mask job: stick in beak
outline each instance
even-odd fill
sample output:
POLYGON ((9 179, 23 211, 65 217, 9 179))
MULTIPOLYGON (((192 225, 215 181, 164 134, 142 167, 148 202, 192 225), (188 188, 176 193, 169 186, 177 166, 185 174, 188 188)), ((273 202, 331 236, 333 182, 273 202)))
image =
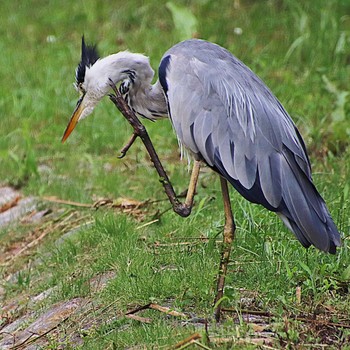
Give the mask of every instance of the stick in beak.
POLYGON ((84 94, 78 101, 74 111, 70 120, 67 126, 61 141, 63 144, 65 141, 69 136, 77 124, 82 113, 84 109, 83 103, 84 94))

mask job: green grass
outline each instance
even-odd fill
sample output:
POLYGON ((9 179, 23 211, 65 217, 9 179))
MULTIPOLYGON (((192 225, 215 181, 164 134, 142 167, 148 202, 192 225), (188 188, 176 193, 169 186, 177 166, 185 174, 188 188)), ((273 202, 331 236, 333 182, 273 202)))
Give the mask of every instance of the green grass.
MULTIPOLYGON (((232 203, 238 228, 225 293, 225 306, 239 310, 248 308, 268 311, 275 316, 270 326, 281 337, 275 346, 296 348, 324 341, 321 331, 289 318, 293 315, 320 313, 333 309, 332 319, 335 323, 340 313, 348 313, 350 302, 348 294, 349 239, 350 107, 348 98, 350 69, 350 4, 347 0, 329 1, 294 1, 290 0, 258 1, 241 0, 237 9, 230 0, 219 1, 197 0, 175 2, 187 8, 197 20, 197 36, 221 44, 242 60, 262 78, 284 105, 298 125, 310 151, 315 183, 325 199, 338 227, 344 234, 344 243, 337 256, 328 256, 313 249, 305 250, 275 216, 260 207, 248 203, 232 190, 232 203), (301 304, 296 303, 296 289, 300 285, 302 293, 301 304), (240 300, 253 291, 254 296, 248 304, 240 300), (235 28, 242 28, 242 35, 235 34, 235 28), (283 317, 289 319, 288 327, 283 317)), ((81 34, 90 42, 97 42, 100 53, 104 55, 127 49, 148 54, 155 70, 164 51, 180 40, 166 2, 114 1, 96 3, 90 0, 82 2, 4 1, 1 12, 0 101, 2 115, 0 122, 0 178, 2 183, 17 186, 27 195, 48 196, 90 204, 97 198, 131 197, 140 200, 165 200, 148 207, 147 223, 157 211, 161 212, 169 208, 161 185, 141 143, 137 142, 123 160, 116 157, 131 133, 130 127, 106 97, 91 116, 81 123, 63 146, 60 140, 78 97, 72 86, 76 65, 79 61, 81 34)), ((153 311, 143 313, 155 321, 150 325, 123 318, 123 311, 153 301, 201 317, 211 317, 220 247, 215 241, 221 238, 224 217, 218 178, 208 171, 202 174, 193 214, 185 220, 168 210, 158 222, 140 229, 136 219, 110 210, 81 211, 80 215, 90 215, 93 225, 59 247, 52 244, 62 233, 59 229, 31 254, 33 259, 43 255, 40 266, 22 271, 15 282, 5 284, 7 300, 18 294, 33 295, 57 285, 56 293, 44 305, 79 296, 89 296, 90 292, 86 282, 98 273, 113 270, 117 275, 98 296, 101 306, 116 304, 118 319, 110 325, 105 320, 85 337, 84 349, 163 348, 174 344, 195 332, 205 333, 193 325, 184 326, 174 319, 153 311), (192 241, 197 244, 174 245, 192 241), (155 242, 168 245, 158 247, 155 242)), ((156 123, 144 122, 178 193, 186 188, 189 177, 186 161, 180 162, 177 142, 169 122, 165 120, 156 123)), ((229 316, 221 327, 209 326, 209 338, 216 336, 240 338, 252 333, 243 318, 238 325, 229 316)), ((14 240, 12 228, 0 232, 2 248, 14 240)), ((333 330, 334 347, 350 334, 333 330)), ((27 228, 19 228, 15 235, 25 237, 27 228)), ((243 348, 233 342, 221 348, 243 348)), ((1 271, 4 277, 9 272, 4 266, 1 271)), ((19 263, 9 270, 21 269, 19 263)))

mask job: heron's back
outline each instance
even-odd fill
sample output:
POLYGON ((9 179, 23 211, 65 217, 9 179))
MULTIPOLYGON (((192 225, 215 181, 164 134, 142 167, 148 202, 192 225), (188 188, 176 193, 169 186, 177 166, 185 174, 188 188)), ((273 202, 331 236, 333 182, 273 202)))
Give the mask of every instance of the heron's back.
POLYGON ((247 67, 228 51, 215 44, 200 40, 189 40, 176 45, 166 52, 159 67, 159 78, 168 101, 170 117, 179 141, 198 157, 223 176, 249 201, 263 205, 268 209, 278 213, 304 246, 314 245, 324 251, 335 252, 335 247, 340 245, 340 236, 324 202, 312 182, 310 165, 303 140, 290 117, 278 100, 258 77, 247 67))

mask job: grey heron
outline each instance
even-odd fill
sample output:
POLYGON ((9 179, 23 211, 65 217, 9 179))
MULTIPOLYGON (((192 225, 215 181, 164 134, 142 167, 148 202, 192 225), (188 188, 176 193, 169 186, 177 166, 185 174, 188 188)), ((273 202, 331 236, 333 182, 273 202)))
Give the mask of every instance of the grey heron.
MULTIPOLYGON (((154 73, 146 56, 125 51, 99 59, 95 46, 85 45, 83 37, 81 61, 76 71, 76 88, 81 95, 62 139, 63 143, 79 121, 89 115, 100 100, 111 91, 110 81, 119 86, 119 91, 133 112, 142 117, 154 120, 168 116, 179 141, 195 158, 189 193, 184 206, 191 207, 201 163, 205 163, 220 175, 225 211, 224 242, 217 285, 216 303, 223 295, 224 282, 235 229, 227 184, 228 182, 248 201, 259 204, 278 215, 305 248, 313 245, 322 251, 334 254, 341 243, 340 235, 322 197, 313 183, 310 163, 304 142, 297 128, 283 106, 264 83, 245 65, 227 50, 213 43, 195 39, 183 41, 170 48, 161 59, 158 72, 159 79, 152 85, 154 73)), ((216 315, 218 319, 220 310, 216 315)))

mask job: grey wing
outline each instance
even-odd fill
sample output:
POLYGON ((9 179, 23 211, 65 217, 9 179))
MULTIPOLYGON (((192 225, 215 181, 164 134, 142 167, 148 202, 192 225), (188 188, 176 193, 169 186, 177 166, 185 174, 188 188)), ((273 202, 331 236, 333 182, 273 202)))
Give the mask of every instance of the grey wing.
POLYGON ((289 228, 293 231, 304 246, 314 245, 321 250, 335 252, 335 246, 340 245, 339 234, 321 197, 312 183, 310 165, 303 142, 293 122, 279 102, 258 77, 239 61, 226 52, 220 57, 210 57, 210 52, 203 58, 192 54, 187 56, 181 52, 177 56, 175 51, 171 56, 166 75, 166 91, 172 123, 179 140, 192 152, 205 160, 207 164, 227 179, 244 197, 252 202, 261 204, 268 209, 278 213, 289 228))

